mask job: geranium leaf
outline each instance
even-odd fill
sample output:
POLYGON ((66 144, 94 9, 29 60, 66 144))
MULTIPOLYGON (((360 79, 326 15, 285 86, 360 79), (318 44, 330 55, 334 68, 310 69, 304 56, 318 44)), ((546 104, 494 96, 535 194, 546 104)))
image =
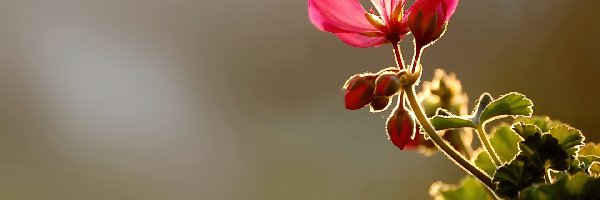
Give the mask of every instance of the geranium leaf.
POLYGON ((491 144, 500 158, 501 161, 506 163, 511 161, 519 152, 519 142, 522 141, 521 137, 511 129, 509 125, 504 124, 497 127, 492 130, 490 136, 490 140, 491 144))
POLYGON ((496 193, 502 197, 514 198, 518 195, 519 191, 532 185, 536 183, 544 182, 543 176, 544 174, 538 170, 534 169, 527 165, 524 161, 519 159, 516 159, 511 162, 499 168, 494 175, 493 182, 497 183, 496 193))
POLYGON ((462 180, 458 186, 446 184, 441 182, 436 182, 431 186, 430 193, 434 199, 453 200, 478 199, 476 200, 492 200, 493 198, 486 190, 485 186, 479 181, 471 176, 467 176, 462 180))
POLYGON ((521 152, 518 157, 523 157, 527 160, 525 161, 534 168, 543 172, 547 169, 552 169, 561 171, 569 169, 569 157, 566 151, 565 152, 559 144, 558 140, 551 135, 547 134, 542 135, 539 133, 537 133, 532 136, 525 138, 525 140, 519 143, 519 148, 521 152))
POLYGON ((510 116, 514 117, 525 116, 530 116, 533 112, 532 108, 533 104, 531 100, 530 100, 520 93, 512 92, 513 93, 506 94, 495 100, 494 100, 481 111, 480 115, 476 115, 475 117, 478 117, 478 124, 484 124, 489 121, 501 118, 510 116))
POLYGON ((559 144, 562 148, 564 150, 571 156, 575 156, 580 147, 584 145, 583 141, 585 138, 579 130, 575 129, 563 124, 561 125, 555 126, 549 130, 549 134, 558 140, 559 144))
POLYGON ((531 124, 527 124, 520 122, 522 123, 517 123, 512 126, 512 130, 523 138, 526 138, 532 136, 536 133, 543 133, 542 130, 535 125, 531 124))
POLYGON ((549 117, 545 116, 534 116, 530 117, 519 117, 513 122, 515 123, 519 123, 521 122, 525 124, 535 125, 536 126, 544 133, 549 131, 554 126, 563 124, 563 123, 557 120, 551 120, 549 117))
POLYGON ((479 124, 480 122, 480 117, 482 113, 489 104, 492 103, 493 99, 491 95, 489 93, 485 93, 480 96, 476 103, 475 109, 473 112, 473 116, 471 120, 472 121, 476 124, 479 124))
POLYGON ((476 126, 473 122, 468 119, 457 116, 452 115, 446 116, 441 115, 437 115, 433 117, 432 117, 430 121, 437 131, 442 130, 459 128, 470 127, 474 127, 476 126))
POLYGON ((528 188, 522 191, 518 199, 537 200, 552 200, 575 199, 600 199, 600 179, 587 176, 581 174, 570 177, 568 176, 563 176, 558 180, 551 184, 543 184, 533 187, 528 188))
POLYGON ((474 161, 473 161, 476 166, 485 172, 488 176, 493 177, 494 174, 497 168, 496 167, 496 166, 491 159, 487 151, 479 150, 475 157, 474 161))

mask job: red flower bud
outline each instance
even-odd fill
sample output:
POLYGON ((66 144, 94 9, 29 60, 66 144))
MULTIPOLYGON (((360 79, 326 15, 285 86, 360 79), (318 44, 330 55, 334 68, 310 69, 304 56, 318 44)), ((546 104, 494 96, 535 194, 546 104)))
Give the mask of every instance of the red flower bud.
POLYGON ((344 87, 346 89, 345 98, 345 105, 347 109, 352 110, 356 110, 361 108, 365 106, 371 102, 374 98, 375 82, 375 75, 356 75, 348 79, 344 87))
POLYGON ((448 21, 453 14, 458 4, 458 0, 418 0, 409 8, 408 24, 411 31, 414 36, 417 46, 423 47, 437 40, 444 32, 448 21))
POLYGON ((385 96, 376 96, 370 103, 372 113, 373 112, 378 112, 382 111, 386 109, 390 103, 390 98, 385 96))
POLYGON ((414 133, 416 133, 416 128, 414 120, 410 114, 403 107, 399 106, 392 114, 388 119, 387 124, 387 133, 392 143, 400 149, 403 150, 408 143, 411 142, 411 139, 414 133))
POLYGON ((391 96, 395 94, 399 91, 401 87, 401 83, 397 73, 390 72, 385 72, 378 76, 376 80, 376 87, 375 94, 381 96, 391 96))

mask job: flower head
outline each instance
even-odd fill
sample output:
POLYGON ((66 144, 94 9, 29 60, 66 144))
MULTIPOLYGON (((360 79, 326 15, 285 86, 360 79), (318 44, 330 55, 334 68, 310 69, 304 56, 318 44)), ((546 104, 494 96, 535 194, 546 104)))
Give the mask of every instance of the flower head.
POLYGON ((364 48, 379 46, 387 42, 397 43, 410 31, 403 14, 403 6, 407 0, 370 0, 380 15, 375 15, 373 11, 367 12, 363 7, 358 0, 308 0, 308 11, 311 22, 320 30, 333 33, 340 39, 347 44, 355 47, 364 48))
POLYGON ((414 4, 410 8, 407 13, 409 13, 408 18, 408 25, 413 35, 414 35, 417 46, 422 47, 431 43, 441 37, 445 30, 448 21, 455 11, 458 4, 458 0, 416 0, 414 4))

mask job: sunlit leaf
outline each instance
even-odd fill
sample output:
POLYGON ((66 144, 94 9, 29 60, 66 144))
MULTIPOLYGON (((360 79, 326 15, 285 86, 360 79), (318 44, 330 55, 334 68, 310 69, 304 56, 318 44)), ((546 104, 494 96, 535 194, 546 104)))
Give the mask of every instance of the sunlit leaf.
POLYGON ((578 199, 586 200, 589 199, 600 199, 600 179, 579 174, 571 177, 567 176, 564 176, 557 181, 551 184, 543 184, 525 189, 521 193, 518 199, 537 200, 555 200, 578 199))
POLYGON ((437 182, 432 185, 430 189, 430 195, 437 200, 464 200, 468 199, 481 200, 491 200, 493 199, 487 191, 484 185, 480 181, 476 179, 471 176, 467 176, 462 180, 458 186, 454 185, 449 185, 441 182, 437 182))
POLYGON ((545 116, 533 116, 529 117, 519 117, 513 122, 515 123, 519 123, 521 122, 525 124, 529 124, 537 126, 544 133, 549 131, 554 126, 563 124, 563 123, 557 120, 551 120, 549 117, 545 116))
POLYGON ((516 156, 519 151, 518 143, 523 140, 511 129, 509 125, 504 124, 497 127, 492 130, 490 136, 490 140, 491 144, 495 150, 496 154, 500 157, 501 162, 509 162, 516 156))
POLYGON ((512 126, 512 130, 523 138, 526 138, 532 136, 536 133, 543 133, 536 125, 530 124, 521 123, 517 123, 512 126))
POLYGON ((474 161, 473 161, 476 166, 484 171, 488 176, 493 177, 494 174, 496 170, 496 166, 491 159, 487 151, 480 150, 478 151, 477 152, 474 161))
POLYGON ((523 116, 530 116, 533 112, 532 108, 533 104, 531 100, 530 100, 520 93, 512 92, 497 99, 493 101, 488 105, 484 109, 479 116, 479 124, 483 124, 491 120, 497 119, 510 116, 514 117, 523 116))
POLYGON ((575 156, 580 147, 584 145, 583 141, 585 138, 579 130, 575 129, 563 124, 564 125, 555 126, 548 131, 553 137, 557 139, 562 148, 571 156, 575 156))
POLYGON ((476 126, 473 122, 468 119, 463 118, 458 116, 450 115, 452 116, 445 116, 437 115, 433 117, 432 117, 430 121, 437 131, 442 130, 458 128, 470 127, 474 127, 476 126))

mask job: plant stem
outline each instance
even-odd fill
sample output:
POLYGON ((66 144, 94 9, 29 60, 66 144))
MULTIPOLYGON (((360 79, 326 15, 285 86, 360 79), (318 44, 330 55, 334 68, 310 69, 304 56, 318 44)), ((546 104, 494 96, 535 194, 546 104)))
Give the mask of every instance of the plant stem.
POLYGON ((400 51, 398 42, 393 42, 395 43, 392 43, 394 51, 395 59, 396 59, 397 67, 402 70, 403 68, 404 70, 404 62, 401 51, 400 51))
POLYGON ((494 149, 488 137, 488 136, 483 127, 483 125, 478 125, 477 128, 478 136, 485 149, 488 153, 488 154, 491 158, 496 166, 497 167, 502 165, 502 163, 499 158, 494 149))
POLYGON ((464 170, 468 173, 472 175, 481 181, 489 190, 494 191, 495 186, 490 178, 482 171, 467 160, 447 143, 438 135, 434 128, 429 121, 420 105, 419 104, 414 90, 414 86, 409 86, 405 87, 405 92, 408 100, 417 119, 421 125, 425 130, 432 140, 435 145, 447 156, 457 164, 464 170))

